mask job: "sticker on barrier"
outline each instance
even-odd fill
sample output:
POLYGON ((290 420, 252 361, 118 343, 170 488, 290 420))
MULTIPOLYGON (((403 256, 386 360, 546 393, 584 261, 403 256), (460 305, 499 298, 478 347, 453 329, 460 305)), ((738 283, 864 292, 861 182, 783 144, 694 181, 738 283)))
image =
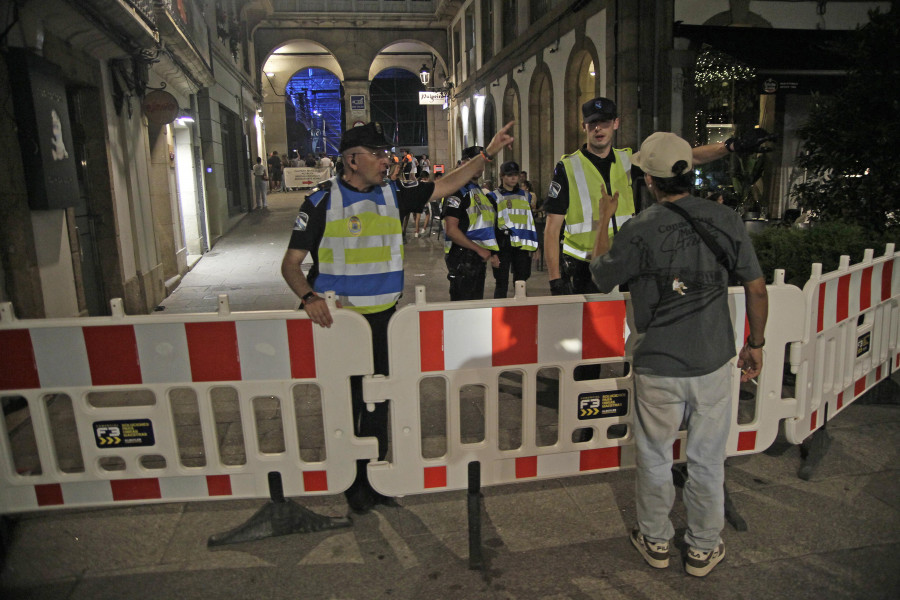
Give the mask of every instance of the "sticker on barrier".
POLYGON ((785 423, 785 434, 790 443, 799 444, 863 394, 890 374, 892 366, 899 366, 897 355, 899 321, 897 317, 900 298, 900 255, 894 253, 894 244, 888 244, 884 255, 876 259, 872 250, 867 250, 861 262, 850 267, 848 256, 842 256, 839 267, 836 271, 822 275, 822 264, 813 265, 812 274, 803 291, 806 308, 806 321, 803 341, 792 346, 790 360, 796 379, 797 412, 785 423))
POLYGON ((349 487, 355 477, 355 460, 378 456, 374 440, 355 438, 352 426, 349 375, 372 374, 371 331, 364 318, 350 311, 336 311, 334 324, 329 330, 315 326, 303 313, 294 311, 230 314, 123 316, 70 319, 16 320, 9 305, 4 305, 0 322, 0 390, 7 424, 0 438, 0 514, 47 507, 95 506, 124 501, 181 501, 225 497, 268 498, 267 472, 280 471, 287 496, 335 494, 349 487))

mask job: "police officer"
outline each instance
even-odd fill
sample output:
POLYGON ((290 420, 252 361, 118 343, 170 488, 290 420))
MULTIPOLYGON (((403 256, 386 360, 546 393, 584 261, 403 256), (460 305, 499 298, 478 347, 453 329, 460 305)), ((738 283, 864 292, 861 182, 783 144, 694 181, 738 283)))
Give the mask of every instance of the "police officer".
MULTIPOLYGON (((345 131, 340 144, 341 170, 339 175, 319 184, 306 198, 300 209, 281 268, 284 279, 301 300, 301 306, 315 323, 323 327, 331 327, 333 317, 321 294, 330 290, 335 292, 338 305, 363 314, 372 329, 374 366, 377 374, 388 374, 387 324, 403 289, 403 253, 401 221, 408 213, 422 208, 427 202, 449 194, 482 170, 485 157, 480 155, 435 183, 399 182, 385 179, 390 162, 389 144, 379 123, 369 123, 345 131), (312 254, 313 264, 307 277, 300 266, 308 254, 312 254)), ((362 376, 351 378, 351 396, 356 436, 376 436, 379 444, 378 460, 383 460, 387 451, 387 403, 378 403, 374 412, 367 412, 362 396, 362 376)), ((354 512, 367 512, 374 504, 394 502, 372 490, 366 476, 366 460, 358 461, 356 482, 344 493, 354 512)), ((511 121, 495 135, 488 147, 495 153, 512 143, 511 121)))
POLYGON ((478 183, 484 169, 484 163, 492 160, 494 152, 488 152, 480 146, 471 146, 463 150, 459 169, 468 167, 471 174, 470 181, 445 198, 443 213, 445 233, 445 258, 447 267, 451 301, 483 299, 486 264, 489 260, 494 268, 499 266, 498 247, 495 235, 496 209, 478 183), (478 165, 473 169, 468 165, 478 165))
MULTIPOLYGON (((591 278, 589 267, 598 217, 598 199, 603 191, 618 199, 618 207, 609 224, 609 236, 612 241, 615 233, 637 212, 631 182, 643 180, 643 172, 631 164, 632 149, 628 148, 618 149, 612 147, 613 138, 620 124, 615 103, 608 98, 597 97, 582 105, 583 128, 588 141, 578 151, 562 157, 556 166, 545 204, 546 218, 544 249, 552 294, 596 293, 597 289, 591 278), (561 258, 559 240, 565 222, 561 258)), ((730 152, 746 153, 760 151, 760 145, 773 139, 765 130, 757 129, 740 139, 730 138, 724 142, 692 148, 693 165, 703 164, 724 157, 730 152)))
POLYGON ((527 281, 531 273, 532 256, 538 246, 538 238, 530 198, 530 193, 520 187, 519 181, 520 169, 518 163, 511 160, 502 164, 500 168, 501 185, 498 189, 486 195, 495 207, 497 216, 496 237, 498 248, 499 266, 493 268, 495 283, 494 298, 507 298, 510 268, 512 269, 513 281, 527 281))

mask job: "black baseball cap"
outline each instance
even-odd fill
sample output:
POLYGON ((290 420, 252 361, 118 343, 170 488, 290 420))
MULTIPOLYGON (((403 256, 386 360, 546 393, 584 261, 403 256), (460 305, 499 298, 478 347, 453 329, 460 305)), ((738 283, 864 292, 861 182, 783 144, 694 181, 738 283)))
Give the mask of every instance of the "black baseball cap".
POLYGON ((583 122, 589 123, 601 120, 611 120, 617 118, 617 109, 616 104, 612 100, 602 97, 597 97, 587 102, 582 106, 583 122))
POLYGON ((351 128, 345 131, 341 139, 339 151, 343 152, 349 148, 360 146, 375 148, 386 148, 390 147, 390 143, 386 139, 381 124, 376 122, 369 122, 369 123, 351 128))
POLYGON ((462 155, 461 160, 470 160, 478 156, 483 150, 483 146, 471 146, 466 148, 462 151, 462 155))
POLYGON ((520 170, 519 164, 513 161, 507 161, 500 166, 500 174, 502 175, 519 174, 520 170))

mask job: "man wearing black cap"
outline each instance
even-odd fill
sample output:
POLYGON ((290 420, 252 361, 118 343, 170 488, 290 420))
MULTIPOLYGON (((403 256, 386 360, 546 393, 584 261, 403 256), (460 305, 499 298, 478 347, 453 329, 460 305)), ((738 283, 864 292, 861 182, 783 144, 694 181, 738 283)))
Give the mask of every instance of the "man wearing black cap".
POLYGON ((489 260, 494 268, 499 266, 498 247, 496 237, 496 209, 478 183, 484 169, 484 162, 492 159, 493 152, 488 152, 480 146, 473 146, 463 149, 460 169, 477 162, 477 167, 470 170, 470 180, 445 198, 442 217, 445 230, 445 258, 447 267, 451 301, 483 299, 486 265, 489 260))
MULTIPOLYGON (((610 239, 636 212, 632 182, 641 179, 641 170, 632 168, 630 148, 616 149, 612 147, 614 135, 619 126, 616 104, 608 98, 597 97, 582 105, 583 126, 588 142, 575 153, 563 156, 556 166, 545 204, 546 218, 544 250, 552 294, 597 293, 588 268, 595 235, 594 231, 598 216, 597 201, 603 191, 618 196, 618 208, 610 223, 610 239), (565 223, 562 254, 560 258, 559 239, 565 223)), ((703 164, 720 158, 731 152, 747 153, 758 151, 761 144, 773 138, 760 128, 741 140, 730 139, 725 142, 692 148, 693 164, 703 164)))
POLYGON ((497 216, 496 237, 498 248, 499 265, 493 268, 495 283, 494 298, 507 298, 510 268, 513 273, 513 281, 527 281, 531 273, 532 256, 538 246, 538 238, 528 192, 519 186, 519 164, 513 161, 509 161, 502 164, 500 168, 501 185, 498 189, 486 195, 495 208, 497 216))
MULTIPOLYGON (((451 193, 481 171, 488 156, 477 156, 469 163, 449 173, 436 183, 400 182, 385 179, 390 163, 389 145, 380 124, 373 122, 346 130, 341 141, 342 166, 340 175, 319 184, 306 198, 300 209, 281 269, 286 282, 301 300, 301 305, 312 320, 322 327, 330 327, 334 319, 321 293, 335 291, 338 306, 363 314, 372 329, 374 365, 376 374, 388 374, 387 324, 404 287, 403 268, 402 219, 410 212, 421 209, 427 202, 451 193), (308 254, 313 256, 313 264, 307 277, 300 266, 308 254)), ((374 412, 367 412, 361 393, 360 378, 351 385, 353 411, 357 436, 375 436, 379 442, 379 460, 383 460, 387 449, 387 403, 378 403, 374 412)), ((366 461, 358 461, 357 480, 345 493, 352 510, 364 513, 378 502, 391 502, 371 488, 366 477, 366 461)), ((513 123, 509 123, 490 141, 488 154, 495 154, 514 140, 508 133, 513 123)))
POLYGON ((686 454, 689 476, 682 495, 687 515, 685 568, 688 574, 704 577, 726 556, 720 533, 724 526, 724 461, 732 420, 733 381, 740 367, 742 382, 759 375, 762 365, 768 307, 766 284, 746 228, 736 212, 724 206, 691 196, 693 154, 689 143, 672 133, 656 132, 647 138, 633 157, 657 202, 623 225, 614 244, 610 244, 608 226, 621 199, 602 192, 599 207, 600 218, 590 268, 599 291, 606 293, 622 283, 628 282, 637 334, 633 354, 636 400, 635 437, 637 526, 631 534, 631 542, 651 567, 664 568, 669 564, 669 541, 675 533, 669 516, 675 496, 671 473, 673 444, 683 423, 687 426, 686 454), (738 355, 737 366, 732 362, 736 347, 728 299, 728 281, 732 275, 744 285, 749 334, 738 355))

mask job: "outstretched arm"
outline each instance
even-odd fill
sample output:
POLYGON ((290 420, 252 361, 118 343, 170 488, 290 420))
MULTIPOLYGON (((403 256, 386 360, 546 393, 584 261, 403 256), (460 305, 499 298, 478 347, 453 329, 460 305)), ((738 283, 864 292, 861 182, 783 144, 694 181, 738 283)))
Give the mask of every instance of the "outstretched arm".
MULTIPOLYGON (((435 183, 434 190, 430 200, 436 200, 452 194, 472 179, 486 164, 485 157, 479 155, 453 170, 435 183)), ((497 155, 503 147, 509 147, 515 138, 509 133, 515 121, 510 121, 495 135, 485 149, 486 153, 492 157, 497 155)))

